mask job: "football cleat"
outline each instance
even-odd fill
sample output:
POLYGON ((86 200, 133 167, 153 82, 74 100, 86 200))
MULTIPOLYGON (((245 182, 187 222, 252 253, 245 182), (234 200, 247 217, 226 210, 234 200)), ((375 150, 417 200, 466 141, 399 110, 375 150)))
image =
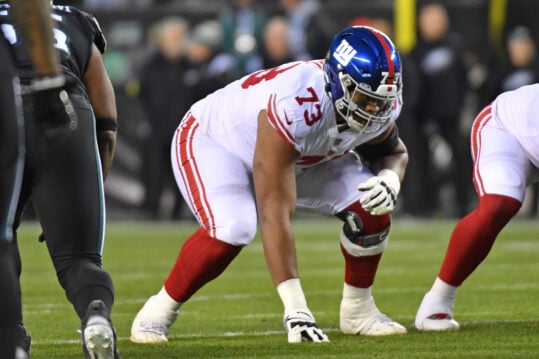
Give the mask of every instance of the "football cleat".
POLYGON ((86 359, 120 359, 116 344, 117 339, 115 330, 109 318, 109 313, 103 301, 99 300, 94 300, 89 305, 86 313, 82 321, 82 326, 81 335, 83 343, 83 350, 86 359))
POLYGON ((158 303, 157 296, 151 296, 148 300, 137 314, 132 324, 130 341, 137 343, 161 343, 168 342, 168 329, 175 320, 178 313, 177 311, 168 310, 158 303))
POLYGON ((168 328, 162 323, 149 320, 141 320, 137 317, 132 324, 130 341, 137 343, 161 343, 168 342, 168 328))
POLYGON ((407 332, 406 328, 380 312, 375 305, 372 295, 367 301, 350 298, 342 298, 340 310, 340 329, 345 334, 357 334, 369 336, 379 336, 403 334, 407 332))
POLYGON ((429 292, 424 297, 416 315, 415 322, 416 328, 421 331, 437 331, 458 330, 460 326, 458 322, 453 319, 453 309, 454 303, 446 300, 429 292))
POLYGON ((16 350, 15 359, 30 359, 31 343, 31 336, 26 330, 23 325, 19 324, 17 325, 16 340, 16 350))

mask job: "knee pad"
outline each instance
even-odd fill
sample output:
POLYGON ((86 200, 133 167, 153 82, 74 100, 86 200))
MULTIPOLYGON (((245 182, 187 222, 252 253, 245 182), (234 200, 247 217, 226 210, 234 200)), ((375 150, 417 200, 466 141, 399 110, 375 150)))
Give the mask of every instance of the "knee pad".
MULTIPOLYGON (((356 257, 367 256, 371 256, 382 253, 387 245, 390 228, 390 224, 389 215, 379 216, 375 217, 386 217, 387 224, 380 230, 371 230, 369 234, 365 229, 363 220, 354 208, 350 208, 337 214, 337 217, 341 219, 344 223, 340 238, 341 244, 346 251, 351 255, 356 257)), ((364 211, 360 211, 360 213, 372 217, 372 215, 368 214, 364 211)))

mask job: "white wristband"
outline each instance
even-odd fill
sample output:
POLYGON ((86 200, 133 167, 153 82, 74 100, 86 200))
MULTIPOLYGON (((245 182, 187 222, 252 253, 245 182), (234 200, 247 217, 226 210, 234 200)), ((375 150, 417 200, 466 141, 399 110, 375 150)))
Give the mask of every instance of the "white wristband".
POLYGON ((399 193, 401 185, 399 177, 396 172, 390 169, 382 169, 378 174, 377 176, 381 177, 395 192, 396 196, 399 193))
POLYGON ((307 308, 306 300, 300 282, 299 278, 293 278, 280 283, 276 288, 285 308, 285 312, 295 311, 299 310, 303 310, 307 308))

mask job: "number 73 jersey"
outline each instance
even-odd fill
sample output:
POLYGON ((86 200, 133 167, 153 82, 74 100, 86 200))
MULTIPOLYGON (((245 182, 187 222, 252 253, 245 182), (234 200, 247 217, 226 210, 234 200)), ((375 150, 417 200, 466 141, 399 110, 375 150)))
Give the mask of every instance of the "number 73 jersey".
POLYGON ((396 102, 392 117, 377 133, 361 134, 351 128, 339 132, 336 121, 336 114, 331 100, 325 90, 326 85, 322 68, 323 60, 286 63, 274 68, 257 71, 231 83, 194 104, 190 111, 200 125, 204 133, 241 158, 244 163, 251 171, 257 134, 258 114, 263 110, 267 111, 268 119, 273 127, 286 142, 293 146, 300 156, 296 164, 296 173, 308 167, 339 157, 355 147, 377 137, 387 129, 397 118, 401 107, 400 99, 396 102))

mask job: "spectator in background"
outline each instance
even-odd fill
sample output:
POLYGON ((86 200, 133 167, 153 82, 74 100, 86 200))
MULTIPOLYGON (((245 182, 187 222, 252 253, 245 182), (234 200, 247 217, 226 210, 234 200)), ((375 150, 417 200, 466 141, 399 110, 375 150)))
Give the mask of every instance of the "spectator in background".
POLYGON ((144 210, 154 219, 162 218, 166 215, 161 212, 161 200, 167 188, 174 192, 174 203, 172 211, 167 217, 178 218, 184 203, 179 192, 176 187, 170 164, 170 144, 174 130, 177 126, 183 113, 189 108, 190 102, 184 78, 187 67, 186 53, 188 38, 188 24, 186 20, 180 17, 169 17, 158 22, 151 27, 149 34, 150 41, 155 50, 141 69, 139 78, 140 84, 140 94, 139 98, 150 126, 150 133, 146 139, 143 157, 144 165, 142 174, 145 190, 144 210))
POLYGON ((506 43, 506 59, 502 66, 501 71, 495 72, 500 74, 499 83, 496 91, 491 94, 491 100, 495 99, 496 93, 514 90, 522 86, 539 82, 539 58, 537 54, 536 44, 528 28, 523 26, 518 26, 508 32, 506 43))
MULTIPOLYGON (((194 27, 191 34, 188 49, 188 57, 190 65, 189 71, 186 72, 185 77, 186 84, 189 88, 187 99, 190 104, 195 102, 232 81, 240 77, 244 73, 236 66, 236 61, 232 55, 222 50, 223 38, 222 28, 219 22, 215 20, 205 20, 194 27)), ((169 142, 169 152, 170 150, 170 140, 169 142)))
POLYGON ((336 26, 333 19, 328 16, 321 8, 321 4, 319 0, 281 0, 281 6, 289 23, 289 31, 288 38, 289 48, 294 60, 306 60, 324 58, 328 47, 334 34, 337 32, 340 26, 336 26))
POLYGON ((378 17, 365 17, 361 16, 353 19, 349 22, 348 26, 370 26, 381 31, 387 35, 388 37, 392 38, 392 34, 393 30, 392 25, 389 21, 384 18, 378 17))
POLYGON ((519 25, 510 30, 507 34, 502 55, 500 55, 491 50, 491 54, 484 63, 483 67, 485 75, 484 79, 481 83, 478 91, 480 108, 492 102, 499 93, 515 89, 528 84, 539 82, 539 58, 537 55, 537 46, 534 39, 531 34, 530 30, 525 26, 519 25))
POLYGON ((229 0, 230 5, 224 9, 219 18, 223 31, 223 42, 222 49, 235 57, 239 69, 244 73, 248 73, 260 69, 260 58, 259 54, 262 42, 262 38, 266 20, 266 13, 260 8, 256 8, 256 0, 229 0))
POLYGON ((467 211, 472 189, 466 179, 472 170, 469 149, 465 140, 466 136, 461 129, 460 115, 467 86, 467 69, 464 62, 464 55, 460 37, 450 31, 450 20, 445 7, 439 2, 429 2, 422 5, 419 10, 418 21, 419 38, 417 44, 406 59, 417 71, 418 80, 416 116, 416 131, 419 135, 417 152, 410 157, 417 161, 409 166, 419 166, 420 176, 424 181, 422 201, 417 202, 418 208, 411 208, 412 214, 431 215, 439 210, 439 198, 443 183, 448 176, 455 194, 456 215, 463 216, 467 211), (451 171, 440 173, 432 155, 437 148, 433 146, 439 143, 446 144, 450 150, 450 163, 453 167, 451 171))
POLYGON ((289 29, 288 22, 283 16, 274 16, 268 20, 264 32, 262 54, 262 68, 269 68, 274 67, 292 61, 292 56, 289 50, 288 41, 288 33, 289 29))
POLYGON ((147 7, 154 2, 151 0, 82 0, 82 8, 92 11, 101 10, 119 10, 129 8, 143 8, 147 7))

